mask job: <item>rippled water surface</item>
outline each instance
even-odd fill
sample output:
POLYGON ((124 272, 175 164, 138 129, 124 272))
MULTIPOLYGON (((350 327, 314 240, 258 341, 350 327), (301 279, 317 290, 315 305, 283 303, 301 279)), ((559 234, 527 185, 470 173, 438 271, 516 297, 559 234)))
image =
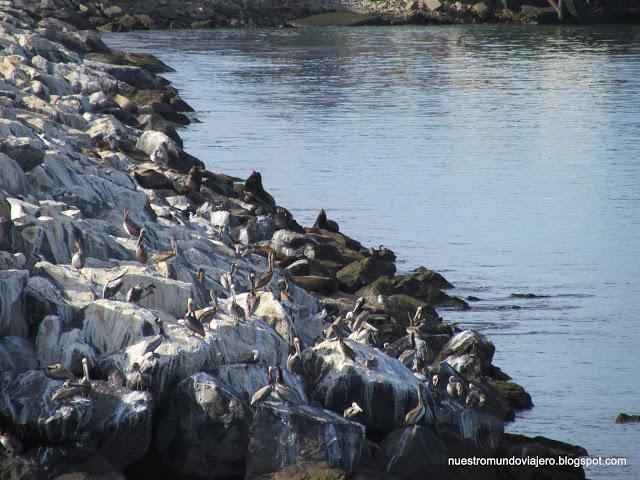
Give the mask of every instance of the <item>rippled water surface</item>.
POLYGON ((262 170, 265 187, 304 224, 310 225, 321 206, 341 225, 341 230, 369 245, 384 244, 397 252, 401 271, 421 264, 440 271, 457 286, 456 295, 481 297, 470 312, 442 312, 446 319, 482 330, 497 346, 495 362, 531 392, 536 408, 521 414, 508 430, 529 435, 540 434, 585 446, 592 456, 626 456, 631 466, 590 468, 589 478, 640 479, 640 425, 617 425, 612 421, 618 412, 640 413, 639 295, 640 252, 640 29, 636 27, 453 27, 330 28, 301 30, 222 30, 131 33, 107 36, 108 43, 122 49, 153 53, 177 70, 167 76, 196 110, 201 122, 181 131, 187 150, 204 160, 210 168, 245 177, 254 169, 262 170), (544 297, 529 300, 509 298, 512 292, 532 292, 544 297))

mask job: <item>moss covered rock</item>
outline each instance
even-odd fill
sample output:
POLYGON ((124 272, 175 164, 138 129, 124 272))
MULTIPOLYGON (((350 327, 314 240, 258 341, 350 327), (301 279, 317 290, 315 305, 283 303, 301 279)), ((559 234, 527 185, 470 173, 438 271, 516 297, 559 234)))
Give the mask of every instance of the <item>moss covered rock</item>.
POLYGON ((354 293, 359 289, 373 282, 381 276, 393 276, 396 271, 395 263, 382 261, 372 258, 367 257, 360 260, 354 261, 338 271, 336 276, 338 280, 341 290, 350 293, 354 293))
POLYGON ((533 407, 531 396, 525 390, 522 386, 514 382, 510 381, 490 380, 489 383, 508 403, 510 408, 516 410, 529 409, 533 407))

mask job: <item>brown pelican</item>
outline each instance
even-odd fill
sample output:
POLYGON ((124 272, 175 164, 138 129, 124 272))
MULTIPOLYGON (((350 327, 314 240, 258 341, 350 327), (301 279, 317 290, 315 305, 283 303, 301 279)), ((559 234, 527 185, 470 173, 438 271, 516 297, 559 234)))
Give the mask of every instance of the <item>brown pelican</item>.
POLYGON ((46 376, 52 379, 58 380, 62 380, 73 379, 75 378, 73 374, 66 368, 59 363, 40 368, 46 376))
POLYGON ((259 302, 259 298, 257 295, 255 287, 255 276, 251 271, 248 275, 249 286, 249 290, 246 296, 246 313, 247 317, 251 317, 257 308, 259 302))
POLYGON ((245 257, 250 253, 252 252, 252 247, 250 246, 246 246, 240 243, 236 243, 234 246, 235 251, 237 256, 240 257, 245 257))
POLYGON ((0 433, 0 444, 5 450, 9 455, 10 457, 17 453, 20 453, 22 450, 22 446, 19 440, 8 433, 4 432, 5 433, 0 433))
POLYGON ((295 351, 294 353, 289 355, 287 361, 287 368, 289 372, 293 372, 293 369, 296 367, 296 363, 301 361, 301 352, 300 341, 296 336, 293 341, 294 345, 295 351))
POLYGON ((122 287, 123 283, 122 279, 128 270, 125 269, 125 271, 116 277, 111 279, 104 285, 102 295, 102 299, 110 299, 114 297, 118 293, 122 287))
POLYGON ((244 309, 237 304, 236 298, 235 287, 231 284, 231 301, 228 307, 228 312, 231 317, 236 321, 245 321, 246 317, 244 309))
POLYGON ((353 332, 357 332, 361 329, 363 324, 369 316, 369 311, 363 310, 354 318, 353 312, 348 312, 347 316, 350 316, 351 322, 349 326, 353 332))
POLYGON ((159 263, 164 262, 178 256, 178 248, 176 239, 172 237, 170 241, 171 241, 172 251, 158 251, 151 255, 149 261, 153 263, 159 263))
POLYGON ((148 337, 144 340, 144 344, 141 350, 140 356, 143 356, 150 352, 152 353, 162 344, 163 340, 167 338, 166 334, 165 334, 162 322, 157 318, 154 319, 155 323, 159 330, 159 334, 148 337))
POLYGON ((58 388, 53 394, 51 398, 53 401, 66 399, 81 394, 83 391, 83 387, 76 383, 72 383, 71 380, 66 380, 61 387, 58 388))
POLYGON ((346 418, 352 418, 363 412, 362 408, 355 402, 352 402, 351 406, 344 410, 343 415, 346 418))
MULTIPOLYGON (((324 336, 326 340, 330 340, 334 337, 332 336, 341 334, 341 330, 342 326, 343 318, 342 316, 337 316, 333 321, 324 331, 324 336)), ((350 313, 352 312, 347 312, 350 313)))
POLYGON ((418 405, 412 410, 406 414, 405 419, 405 424, 408 425, 416 424, 421 421, 425 414, 425 409, 423 397, 422 384, 418 384, 418 405))
POLYGON ((129 389, 136 390, 146 390, 150 387, 151 381, 149 375, 141 372, 139 363, 135 362, 131 366, 129 373, 127 375, 127 385, 129 389))
POLYGON ((136 243, 136 258, 139 263, 144 264, 148 262, 148 256, 146 250, 142 241, 144 236, 146 232, 145 228, 141 228, 140 233, 138 239, 136 243))
POLYGON ((79 385, 81 388, 83 396, 87 396, 93 391, 92 385, 90 380, 89 367, 88 359, 85 356, 82 360, 83 370, 83 376, 80 380, 79 385))
POLYGON ((78 230, 74 228, 74 243, 76 250, 72 257, 71 262, 72 266, 77 269, 83 268, 85 264, 85 260, 84 245, 82 234, 78 230))
POLYGON ((355 362, 356 358, 356 354, 354 350, 346 344, 340 332, 338 330, 337 334, 339 345, 340 350, 345 360, 348 359, 355 362))
POLYGON ((185 315, 184 324, 187 329, 194 334, 200 335, 204 340, 205 336, 205 330, 203 325, 197 319, 193 309, 193 299, 189 297, 187 304, 187 311, 185 315))
POLYGON ((446 390, 448 395, 452 398, 462 398, 464 394, 464 387, 461 381, 457 379, 452 375, 449 378, 446 390))
POLYGON ((144 298, 155 293, 156 286, 152 284, 144 288, 140 282, 134 286, 127 292, 126 298, 126 302, 137 303, 144 298))
POLYGON ((389 342, 385 342, 383 345, 383 349, 385 353, 386 354, 392 357, 397 358, 398 353, 397 352, 394 348, 389 342))
POLYGON ((225 290, 230 291, 233 284, 234 286, 234 277, 236 273, 237 269, 237 262, 232 262, 229 272, 223 273, 220 278, 220 283, 225 290))
POLYGON ((313 318, 317 321, 322 321, 323 323, 328 316, 328 311, 324 307, 320 312, 316 313, 313 318))
POLYGON ((275 397, 282 401, 295 405, 300 403, 300 400, 298 396, 294 391, 284 384, 284 380, 283 375, 282 368, 278 365, 277 369, 278 373, 276 380, 273 385, 273 392, 275 397))
POLYGON ((431 384, 433 388, 437 388, 437 387, 439 383, 439 376, 436 374, 435 376, 434 374, 431 380, 431 384))
POLYGON ((352 311, 354 316, 356 316, 361 312, 364 305, 366 301, 364 297, 359 297, 356 302, 352 311))
POLYGON ((293 292, 290 288, 289 284, 285 276, 279 283, 280 287, 280 302, 293 302, 293 292))
POLYGON ((322 229, 334 232, 339 232, 339 227, 337 222, 327 219, 326 211, 322 208, 320 211, 312 228, 315 229, 322 229))
POLYGON ((258 402, 264 400, 272 393, 274 381, 273 376, 273 368, 269 365, 267 374, 268 378, 268 384, 255 392, 251 399, 251 406, 258 402))
POLYGON ((419 306, 417 309, 415 314, 412 320, 412 325, 417 327, 422 319, 423 319, 423 307, 419 306))
POLYGON ((197 285, 201 285, 204 283, 205 279, 205 269, 201 267, 199 268, 198 268, 195 279, 195 281, 197 285))
POLYGON ((390 305, 390 300, 384 295, 380 294, 377 298, 378 303, 383 306, 383 307, 386 311, 389 307, 390 305))
POLYGON ((257 279, 255 285, 257 289, 263 288, 267 286, 271 280, 273 275, 274 264, 275 254, 271 251, 268 256, 268 270, 260 274, 257 279))
POLYGON ((484 406, 486 399, 485 395, 473 384, 469 382, 468 389, 469 387, 469 392, 467 396, 465 401, 465 405, 470 408, 479 407, 484 406))
POLYGON ((129 208, 125 208, 124 212, 123 225, 125 231, 133 238, 138 238, 140 234, 141 227, 134 222, 129 218, 130 210, 129 208))

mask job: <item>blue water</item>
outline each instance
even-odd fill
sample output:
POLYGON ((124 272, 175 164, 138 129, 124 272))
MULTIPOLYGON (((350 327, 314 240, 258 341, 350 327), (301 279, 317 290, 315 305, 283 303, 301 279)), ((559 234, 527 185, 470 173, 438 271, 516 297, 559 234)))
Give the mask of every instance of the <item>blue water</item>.
POLYGON ((177 70, 167 76, 196 110, 201 122, 181 131, 187 150, 205 161, 209 168, 245 177, 254 169, 262 170, 265 187, 304 224, 310 225, 321 206, 341 225, 341 230, 369 245, 385 245, 397 252, 401 271, 421 264, 441 272, 457 286, 456 295, 481 297, 470 312, 442 311, 445 319, 483 331, 496 345, 495 362, 531 393, 536 407, 519 415, 507 430, 528 435, 543 435, 584 446, 592 456, 625 456, 630 466, 589 468, 587 477, 602 479, 640 479, 640 425, 615 425, 617 412, 640 413, 639 315, 636 303, 640 295, 640 27, 453 26, 449 27, 388 27, 291 30, 233 30, 142 32, 106 36, 108 43, 125 50, 152 52, 177 70), (512 292, 532 292, 547 297, 528 300, 508 298, 512 292))

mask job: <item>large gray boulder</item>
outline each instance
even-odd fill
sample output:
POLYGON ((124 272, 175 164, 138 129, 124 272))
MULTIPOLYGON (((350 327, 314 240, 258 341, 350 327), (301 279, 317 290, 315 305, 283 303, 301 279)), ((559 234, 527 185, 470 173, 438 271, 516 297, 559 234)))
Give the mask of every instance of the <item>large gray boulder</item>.
POLYGON ((364 411, 358 418, 368 429, 380 432, 389 432, 404 425, 405 414, 417 406, 417 387, 420 382, 400 361, 385 354, 379 350, 350 340, 344 340, 356 353, 356 361, 346 360, 339 350, 337 341, 326 341, 304 351, 302 355, 305 379, 312 386, 311 397, 322 404, 325 408, 341 413, 355 401, 364 411), (365 368, 364 363, 367 358, 377 359, 378 366, 371 369, 365 368))
POLYGON ((45 153, 45 147, 43 142, 36 137, 20 137, 10 136, 0 140, 0 151, 12 158, 19 164, 23 171, 27 172, 31 170, 42 163, 45 153))
POLYGON ((26 316, 26 307, 22 293, 26 287, 29 276, 28 270, 6 270, 0 272, 0 336, 17 336, 26 337, 28 334, 28 326, 26 316))
POLYGON ((249 429, 251 422, 251 408, 216 378, 208 374, 199 372, 181 381, 174 390, 168 417, 161 423, 158 444, 163 447, 162 453, 163 461, 169 464, 173 470, 179 474, 202 478, 234 476, 239 476, 244 473, 249 439, 249 429))
POLYGON ((3 190, 13 195, 20 195, 26 193, 28 190, 28 181, 24 171, 14 159, 4 153, 0 153, 0 170, 2 171, 2 175, 0 175, 0 190, 3 190))
POLYGON ((323 462, 332 467, 341 469, 348 473, 353 472, 359 462, 365 431, 362 425, 348 420, 332 412, 307 406, 279 405, 266 403, 259 406, 254 414, 250 437, 247 467, 245 479, 252 479, 262 474, 274 473, 289 465, 305 462, 323 462))
POLYGON ((423 426, 414 425, 401 428, 392 432, 382 441, 376 454, 376 462, 380 465, 381 469, 401 479, 412 480, 416 478, 421 478, 427 471, 430 477, 444 480, 448 480, 448 458, 446 446, 436 435, 432 430, 423 426))

